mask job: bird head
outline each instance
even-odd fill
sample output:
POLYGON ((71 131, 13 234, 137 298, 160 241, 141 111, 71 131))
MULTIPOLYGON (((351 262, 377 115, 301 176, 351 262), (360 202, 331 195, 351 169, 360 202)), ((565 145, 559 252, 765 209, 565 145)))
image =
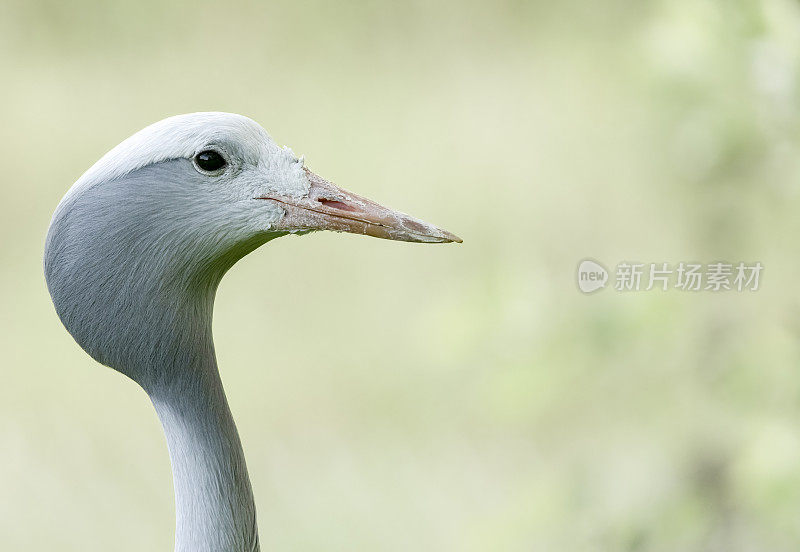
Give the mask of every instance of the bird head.
POLYGON ((269 240, 292 233, 302 234, 322 230, 354 233, 395 240, 430 243, 461 242, 456 235, 339 188, 310 171, 290 149, 278 146, 262 127, 247 117, 224 113, 195 113, 168 118, 139 131, 103 156, 72 186, 56 209, 48 234, 45 255, 45 272, 49 289, 60 318, 82 347, 105 364, 121 364, 113 358, 121 353, 108 341, 125 336, 131 347, 148 347, 151 339, 140 321, 148 315, 163 321, 181 309, 197 311, 197 305, 183 306, 189 296, 207 296, 208 321, 215 288, 224 273, 240 258, 269 240))
MULTIPOLYGON (((184 186, 181 195, 188 206, 206 204, 209 218, 220 220, 223 232, 235 228, 238 221, 247 220, 246 229, 256 229, 260 232, 282 234, 329 230, 354 233, 395 240, 430 243, 461 242, 457 236, 427 223, 381 205, 340 188, 310 171, 291 149, 278 146, 262 127, 250 119, 240 115, 213 112, 181 115, 162 120, 133 135, 103 157, 75 185, 75 191, 124 176, 148 167, 169 168, 170 174, 160 174, 162 185, 172 183, 184 186), (234 212, 247 213, 246 217, 225 218, 234 212)), ((137 194, 136 187, 130 187, 127 192, 137 194)))

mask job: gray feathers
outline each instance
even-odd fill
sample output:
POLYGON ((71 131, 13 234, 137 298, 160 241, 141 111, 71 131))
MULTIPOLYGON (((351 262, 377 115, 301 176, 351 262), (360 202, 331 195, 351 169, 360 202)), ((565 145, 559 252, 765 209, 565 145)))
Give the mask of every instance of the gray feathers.
POLYGON ((164 428, 172 462, 177 510, 176 550, 182 552, 251 552, 258 549, 255 509, 242 448, 218 374, 211 331, 214 297, 221 278, 238 259, 280 234, 269 228, 284 213, 272 203, 253 200, 262 185, 302 195, 309 184, 297 178, 303 168, 290 154, 274 145, 265 131, 245 117, 222 114, 195 114, 162 121, 131 137, 100 160, 67 193, 54 214, 46 239, 44 269, 48 287, 59 317, 77 342, 96 360, 119 371, 138 382, 150 396, 164 428), (196 172, 190 157, 210 141, 224 152, 232 168, 224 175, 213 180, 196 172))

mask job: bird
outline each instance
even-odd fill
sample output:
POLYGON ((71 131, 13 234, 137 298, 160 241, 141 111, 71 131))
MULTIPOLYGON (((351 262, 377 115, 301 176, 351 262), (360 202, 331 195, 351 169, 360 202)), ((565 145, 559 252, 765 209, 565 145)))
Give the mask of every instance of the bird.
POLYGON ((461 242, 457 235, 342 189, 309 170, 290 148, 279 146, 257 122, 239 114, 201 111, 167 118, 138 131, 105 154, 71 186, 56 207, 46 235, 43 266, 48 290, 58 316, 75 341, 96 361, 129 377, 147 393, 164 431, 172 469, 176 516, 174 547, 175 552, 251 552, 260 550, 255 505, 241 441, 220 379, 212 335, 212 317, 216 291, 225 273, 241 258, 277 237, 328 230, 410 242, 431 243, 461 242))

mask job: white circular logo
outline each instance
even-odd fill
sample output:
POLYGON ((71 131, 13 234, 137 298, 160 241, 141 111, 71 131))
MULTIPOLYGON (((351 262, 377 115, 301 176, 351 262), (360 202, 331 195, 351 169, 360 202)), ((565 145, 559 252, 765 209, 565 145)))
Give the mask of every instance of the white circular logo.
POLYGON ((585 259, 579 263, 577 271, 577 280, 579 289, 583 292, 588 294, 604 288, 608 280, 608 272, 601 264, 589 259, 585 259))

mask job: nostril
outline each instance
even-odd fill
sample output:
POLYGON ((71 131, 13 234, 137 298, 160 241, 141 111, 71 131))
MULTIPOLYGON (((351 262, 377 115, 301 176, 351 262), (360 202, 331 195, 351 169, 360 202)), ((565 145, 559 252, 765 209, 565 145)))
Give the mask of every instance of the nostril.
POLYGON ((349 211, 355 211, 356 208, 346 203, 334 200, 323 198, 319 198, 318 201, 324 206, 340 210, 349 211))

